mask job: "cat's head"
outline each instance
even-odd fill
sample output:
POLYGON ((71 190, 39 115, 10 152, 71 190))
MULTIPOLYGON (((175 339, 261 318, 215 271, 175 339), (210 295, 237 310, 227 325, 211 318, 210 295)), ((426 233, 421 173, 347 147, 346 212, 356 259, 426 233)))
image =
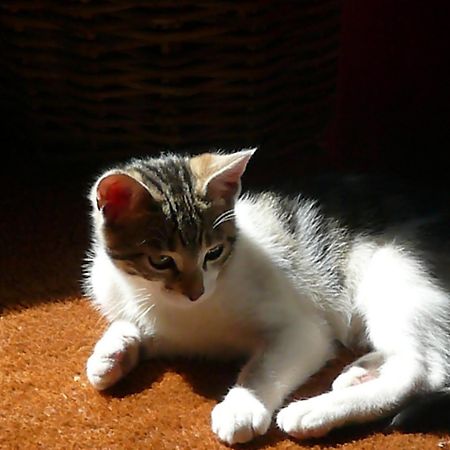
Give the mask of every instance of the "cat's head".
POLYGON ((97 238, 117 267, 130 274, 155 282, 162 287, 164 294, 178 302, 194 301, 205 297, 214 290, 216 281, 232 252, 236 234, 234 215, 234 203, 241 190, 241 177, 254 149, 228 154, 208 153, 192 157, 165 155, 159 158, 137 160, 102 175, 94 185, 91 195, 94 223, 97 238))

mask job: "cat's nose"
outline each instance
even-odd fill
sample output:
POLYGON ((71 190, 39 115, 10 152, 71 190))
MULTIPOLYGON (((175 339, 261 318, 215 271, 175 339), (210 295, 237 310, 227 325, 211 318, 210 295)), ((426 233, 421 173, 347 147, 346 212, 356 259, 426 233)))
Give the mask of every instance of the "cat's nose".
POLYGON ((182 275, 180 286, 182 294, 184 295, 192 301, 196 301, 198 299, 204 294, 204 289, 203 278, 201 273, 198 269, 197 271, 187 272, 182 275))
POLYGON ((195 301, 203 295, 204 291, 204 290, 203 286, 201 286, 196 289, 192 290, 186 293, 187 297, 192 301, 195 301))

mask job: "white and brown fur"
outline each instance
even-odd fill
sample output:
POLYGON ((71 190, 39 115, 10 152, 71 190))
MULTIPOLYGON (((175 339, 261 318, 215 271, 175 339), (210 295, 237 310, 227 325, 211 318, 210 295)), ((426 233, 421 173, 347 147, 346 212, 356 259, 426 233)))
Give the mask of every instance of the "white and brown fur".
POLYGON ((350 423, 368 421, 393 414, 419 394, 444 391, 449 384, 450 366, 450 298, 420 258, 394 239, 350 230, 334 219, 324 216, 316 204, 301 197, 283 198, 271 193, 240 196, 240 179, 254 150, 228 154, 206 154, 193 157, 169 155, 133 161, 100 175, 91 192, 94 237, 87 277, 87 292, 110 324, 87 363, 87 376, 96 389, 108 388, 128 373, 143 355, 152 358, 164 355, 244 356, 248 358, 235 384, 212 412, 212 428, 220 440, 230 444, 247 441, 266 432, 275 413, 277 425, 288 434, 300 438, 322 436, 332 429, 350 423), (313 398, 283 405, 286 397, 335 355, 336 341, 347 347, 367 348, 367 354, 347 368, 335 380, 330 391, 313 398), (151 262, 162 262, 163 270, 155 269, 151 262))

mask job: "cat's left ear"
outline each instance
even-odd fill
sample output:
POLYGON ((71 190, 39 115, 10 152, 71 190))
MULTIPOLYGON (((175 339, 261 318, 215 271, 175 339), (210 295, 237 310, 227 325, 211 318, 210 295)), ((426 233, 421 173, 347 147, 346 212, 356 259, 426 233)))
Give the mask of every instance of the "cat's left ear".
POLYGON ((248 162, 256 150, 256 148, 252 148, 229 154, 217 154, 207 153, 193 157, 190 161, 190 167, 197 180, 197 188, 201 195, 204 195, 212 199, 216 199, 221 198, 227 200, 233 200, 239 196, 241 189, 241 178, 246 168, 248 162))
POLYGON ((125 173, 110 173, 100 178, 94 187, 93 191, 92 200, 108 224, 123 224, 131 221, 140 216, 147 211, 152 200, 152 197, 145 187, 137 180, 125 173))

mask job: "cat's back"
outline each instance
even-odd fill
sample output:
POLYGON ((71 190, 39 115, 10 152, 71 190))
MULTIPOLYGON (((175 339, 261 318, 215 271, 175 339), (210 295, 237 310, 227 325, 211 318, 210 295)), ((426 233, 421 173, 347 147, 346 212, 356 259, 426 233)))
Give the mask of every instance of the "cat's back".
POLYGON ((332 265, 335 269, 340 267, 345 261, 352 238, 347 229, 339 224, 337 220, 323 214, 315 201, 301 196, 290 197, 270 192, 266 192, 259 194, 249 194, 242 197, 236 205, 236 219, 239 229, 249 238, 270 255, 277 265, 289 275, 297 279, 300 277, 307 285, 309 281, 319 283, 311 277, 322 276, 328 283, 327 277, 335 271, 328 268, 327 263, 332 265))
POLYGON ((239 230, 249 238, 257 242, 262 246, 274 249, 278 247, 281 248, 289 243, 289 231, 286 227, 288 221, 286 215, 280 207, 281 197, 271 192, 264 192, 262 193, 252 193, 246 194, 237 201, 235 208, 235 217, 239 230))

